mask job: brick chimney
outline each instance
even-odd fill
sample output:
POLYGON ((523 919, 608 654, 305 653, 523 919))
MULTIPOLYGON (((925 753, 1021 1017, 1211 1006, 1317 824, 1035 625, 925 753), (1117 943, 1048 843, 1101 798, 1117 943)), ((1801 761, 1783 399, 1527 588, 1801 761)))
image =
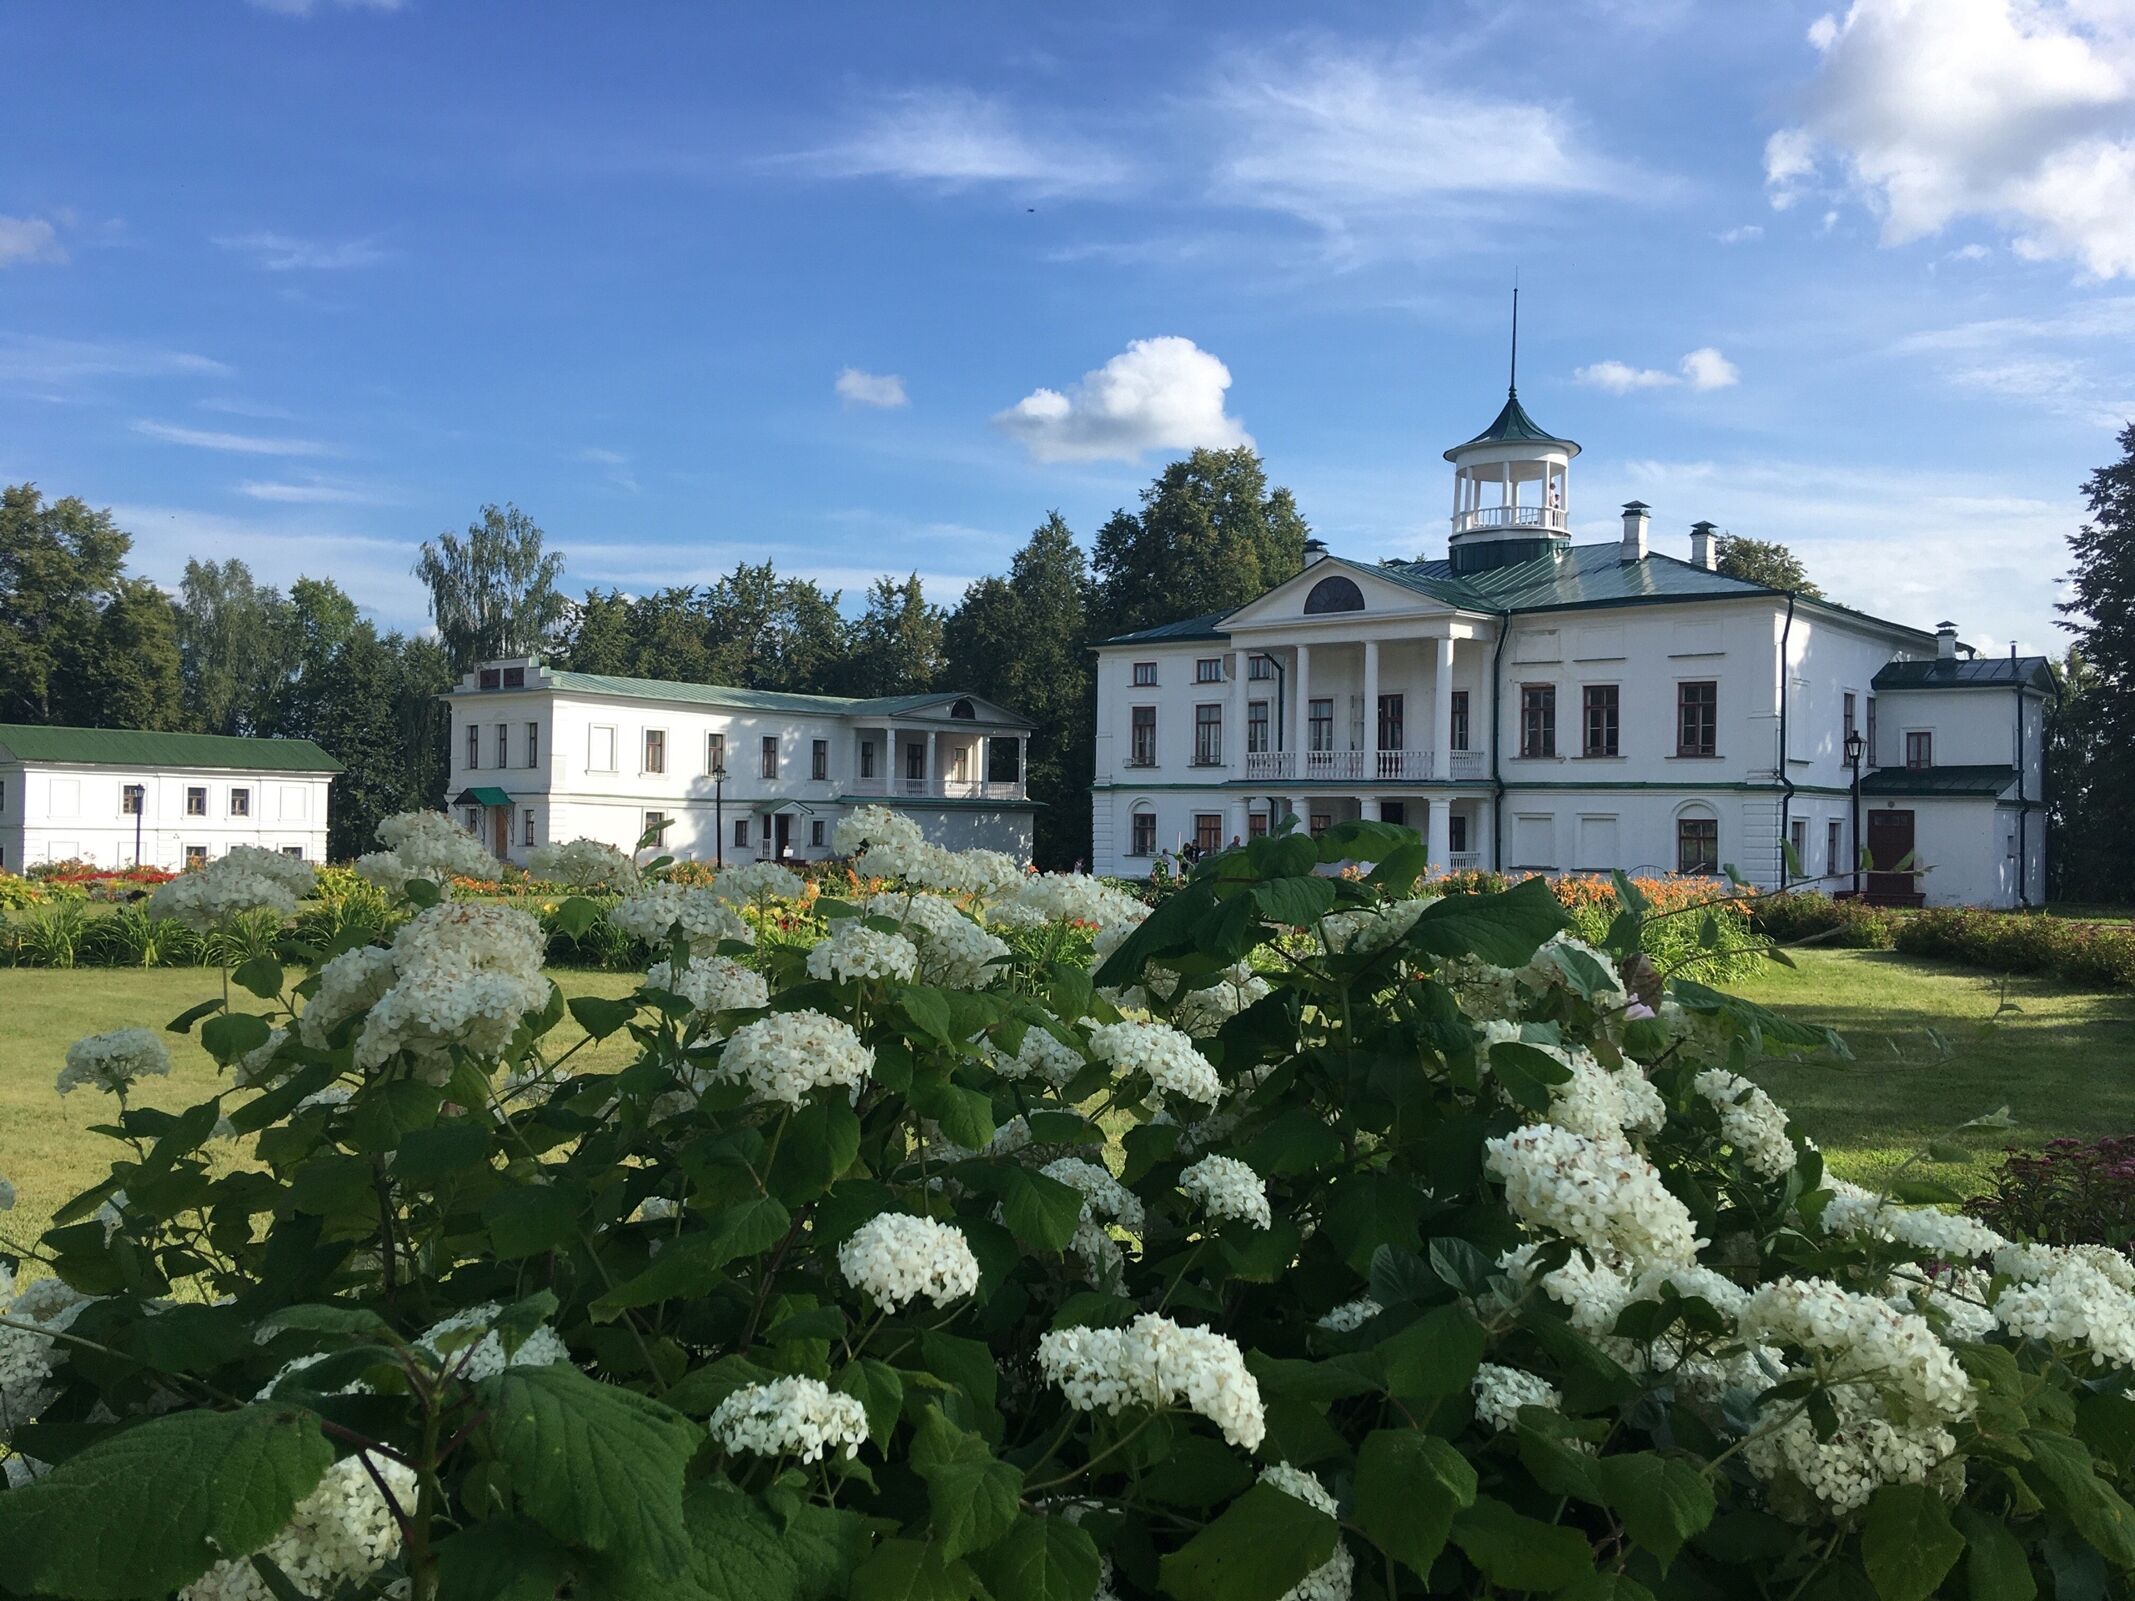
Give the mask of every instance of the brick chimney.
POLYGON ((1650 508, 1644 502, 1635 500, 1624 504, 1622 510, 1623 528, 1619 559, 1626 562, 1644 560, 1648 553, 1649 517, 1650 508))
POLYGON ((1718 530, 1710 521, 1700 521, 1693 524, 1691 530, 1691 565, 1710 571, 1717 569, 1717 546, 1718 530))

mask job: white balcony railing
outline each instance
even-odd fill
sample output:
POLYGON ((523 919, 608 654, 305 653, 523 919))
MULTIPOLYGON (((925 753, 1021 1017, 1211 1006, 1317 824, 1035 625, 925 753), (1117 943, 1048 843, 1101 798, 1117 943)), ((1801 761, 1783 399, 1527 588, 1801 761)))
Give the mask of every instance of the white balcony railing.
POLYGON ((1013 801, 1026 799, 1025 785, 1020 781, 985 780, 949 778, 887 778, 877 776, 852 779, 842 786, 843 794, 859 796, 892 796, 905 798, 972 799, 1013 801))
POLYGON ((1273 781, 1294 779, 1296 770, 1296 753, 1280 751, 1248 752, 1245 758, 1245 778, 1250 781, 1273 781))
POLYGON ((1403 783, 1427 782, 1443 776, 1455 781, 1477 781, 1487 776, 1487 753, 1472 750, 1449 752, 1446 774, 1438 773, 1435 753, 1429 750, 1381 750, 1375 754, 1367 751, 1253 752, 1246 754, 1243 777, 1250 782, 1278 782, 1296 780, 1300 775, 1313 780, 1403 783))
POLYGON ((1453 518, 1452 532, 1456 535, 1478 532, 1531 530, 1540 533, 1564 533, 1569 531, 1568 516, 1562 507, 1532 505, 1500 506, 1474 508, 1458 513, 1453 518))
POLYGON ((1455 781, 1480 779, 1486 776, 1486 753, 1472 750, 1460 750, 1449 753, 1450 778, 1455 781))
POLYGON ((1433 752, 1427 750, 1383 749, 1376 753, 1376 777, 1382 781, 1427 781, 1433 777, 1433 752))
POLYGON ((1449 852, 1446 861, 1446 871, 1457 872, 1478 870, 1482 865, 1480 852, 1474 851, 1449 852))

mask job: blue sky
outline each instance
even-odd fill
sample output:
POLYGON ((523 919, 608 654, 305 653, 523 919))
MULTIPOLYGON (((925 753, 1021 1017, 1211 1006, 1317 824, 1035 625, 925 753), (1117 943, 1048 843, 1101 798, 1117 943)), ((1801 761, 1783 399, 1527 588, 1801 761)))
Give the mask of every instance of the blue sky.
POLYGON ((1508 285, 1523 283, 1521 396, 1543 423, 1582 442, 1571 506, 1584 537, 1613 537, 1622 499, 1652 502, 1658 548, 1685 555, 1692 520, 1793 544, 1838 598, 1917 623, 1951 615, 1988 648, 2058 646, 2052 619, 2080 485, 2135 400, 2135 0, 1863 0, 1851 9, 1634 0, 1407 7, 1232 5, 694 7, 290 0, 96 6, 17 0, 0 15, 0 43, 38 86, 0 106, 0 475, 116 508, 149 575, 171 582, 188 555, 243 556, 264 576, 333 575, 389 624, 421 624, 412 549, 491 500, 516 499, 566 552, 573 585, 693 582, 763 557, 856 591, 875 573, 917 570, 947 603, 1057 506, 1085 538, 1179 449, 1251 438, 1333 548, 1359 558, 1442 553, 1451 486, 1438 452, 1486 424, 1503 395, 1508 285))

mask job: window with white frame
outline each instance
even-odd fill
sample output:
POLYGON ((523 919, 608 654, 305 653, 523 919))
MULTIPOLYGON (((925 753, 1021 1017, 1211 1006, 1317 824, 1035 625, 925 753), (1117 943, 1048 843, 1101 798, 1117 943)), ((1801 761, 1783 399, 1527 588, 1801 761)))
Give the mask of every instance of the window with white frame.
POLYGON ((1677 871, 1682 874, 1711 875, 1719 872, 1719 827, 1717 818, 1710 815, 1691 813, 1677 818, 1677 871))
POLYGON ((234 818, 248 818, 251 814, 251 792, 250 787, 232 787, 229 793, 229 815, 234 818))
POLYGON ((509 766, 509 753, 508 724, 500 723, 495 726, 495 767, 502 769, 509 766))
POLYGON ((721 773, 725 766, 726 752, 726 737, 724 732, 709 732, 707 736, 706 747, 705 772, 708 776, 721 773))
POLYGON ((529 769, 539 766, 540 740, 540 723, 530 720, 525 726, 525 764, 529 769))
POLYGON ((1199 766, 1213 766, 1222 764, 1222 708, 1220 704, 1200 704, 1195 707, 1195 732, 1193 764, 1199 766))
POLYGON ((471 722, 466 727, 465 752, 465 766, 469 771, 478 769, 480 765, 480 748, 481 734, 479 725, 471 722))
POLYGON ((1843 822, 1838 819, 1829 819, 1827 823, 1826 873, 1832 875, 1837 875, 1847 870, 1843 858, 1843 822))
POLYGON ((778 777, 779 769, 779 740, 777 736, 762 736, 760 744, 760 776, 766 779, 774 779, 778 777))
POLYGON ((829 741, 824 739, 813 739, 811 746, 811 778, 818 781, 827 780, 829 776, 829 741))
POLYGON ((206 817, 208 810, 208 789, 204 786, 188 786, 185 792, 185 815, 189 817, 206 817))
POLYGON ((646 729, 643 733, 643 773, 650 775, 664 774, 666 770, 666 735, 663 729, 646 729))
POLYGON ((536 817, 533 808, 525 808, 522 812, 522 844, 529 847, 537 844, 536 817))
POLYGON ((1196 660, 1195 682, 1200 683, 1221 683, 1223 678, 1221 657, 1216 658, 1200 658, 1196 660))
POLYGON ((617 728, 613 725, 590 725, 588 733, 588 770, 599 773, 615 773, 617 765, 617 728))
POLYGON ((139 816, 143 813, 145 797, 145 786, 138 784, 127 784, 122 786, 121 797, 121 814, 128 816, 139 816))
POLYGON ((1136 810, 1130 817, 1130 842, 1128 854, 1134 857, 1152 857, 1156 851, 1157 819, 1153 810, 1136 810))

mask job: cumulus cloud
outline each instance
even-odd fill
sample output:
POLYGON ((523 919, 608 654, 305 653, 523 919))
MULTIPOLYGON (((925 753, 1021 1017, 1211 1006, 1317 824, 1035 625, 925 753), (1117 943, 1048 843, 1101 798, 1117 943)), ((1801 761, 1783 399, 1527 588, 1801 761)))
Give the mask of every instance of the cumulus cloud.
POLYGON ((836 394, 849 404, 878 408, 898 408, 909 404, 908 397, 902 376, 872 374, 853 367, 845 367, 839 374, 834 385, 836 394))
POLYGON ((51 222, 42 218, 0 216, 0 267, 29 263, 63 263, 69 258, 51 222))
POLYGON ((272 231, 258 231, 214 238, 212 242, 222 249, 249 256, 255 266, 268 271, 317 270, 335 271, 371 266, 390 259, 392 253, 370 239, 331 242, 312 240, 272 231))
POLYGON ((2005 230, 2018 253, 2031 259, 2072 259, 2100 278, 2135 273, 2135 16, 2126 5, 2095 0, 1859 0, 1842 16, 1823 16, 1808 34, 1821 59, 1802 122, 1771 135, 1765 151, 1766 178, 1772 205, 1785 210, 1809 193, 1838 192, 1857 198, 1880 217, 1883 243, 1892 246, 1934 234, 1958 218, 1983 217, 2005 230))
POLYGON ((1035 125, 1001 98, 959 88, 908 90, 878 99, 862 113, 849 133, 829 145, 776 158, 774 162, 827 177, 881 177, 953 187, 999 183, 1041 193, 1111 188, 1126 180, 1130 169, 1126 160, 1061 128, 1035 125))
POLYGON ((1739 369, 1716 348, 1708 346, 1691 351, 1681 358, 1675 371, 1652 368, 1637 368, 1613 358, 1575 369, 1574 380, 1615 394, 1687 384, 1693 390, 1706 391, 1732 386, 1739 381, 1739 369))
POLYGON ((135 421, 132 426, 134 431, 147 437, 188 447, 233 453, 269 456, 319 456, 337 454, 331 446, 313 440, 245 435, 219 431, 197 429, 146 419, 135 421))
POLYGON ((1224 411, 1231 375, 1224 363, 1185 337, 1167 336, 1137 341, 1064 392, 1041 387, 993 419, 1004 431, 1021 440, 1039 461, 1132 460, 1151 449, 1225 448, 1253 443, 1240 421, 1224 411))

